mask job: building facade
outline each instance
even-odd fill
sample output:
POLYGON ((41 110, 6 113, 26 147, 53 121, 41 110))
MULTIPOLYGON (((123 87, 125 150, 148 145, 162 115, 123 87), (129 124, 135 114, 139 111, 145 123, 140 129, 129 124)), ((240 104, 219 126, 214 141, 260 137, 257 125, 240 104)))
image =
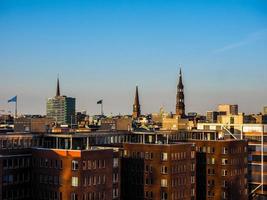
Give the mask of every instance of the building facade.
POLYGON ((57 79, 57 89, 56 96, 47 100, 46 109, 47 117, 50 118, 54 119, 55 123, 63 125, 71 125, 76 123, 75 106, 76 108, 76 99, 71 97, 61 96, 60 94, 59 79, 57 79))
POLYGON ((193 145, 181 143, 182 144, 124 144, 123 146, 124 152, 122 162, 122 199, 137 200, 151 199, 156 200, 195 199, 196 195, 195 160, 195 150, 193 145))

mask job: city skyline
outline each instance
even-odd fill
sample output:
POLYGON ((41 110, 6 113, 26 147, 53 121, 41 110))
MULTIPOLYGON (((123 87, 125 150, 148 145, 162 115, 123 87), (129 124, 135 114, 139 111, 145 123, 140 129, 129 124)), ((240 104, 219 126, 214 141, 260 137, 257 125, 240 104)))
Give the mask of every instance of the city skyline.
POLYGON ((158 112, 160 107, 164 106, 167 111, 175 112, 175 97, 178 78, 179 64, 182 64, 185 89, 186 112, 194 111, 204 113, 208 110, 215 110, 217 105, 223 103, 238 104, 241 112, 250 113, 259 113, 266 104, 267 94, 266 95, 267 62, 265 56, 267 48, 267 3, 262 1, 208 1, 204 4, 193 0, 191 4, 184 1, 174 2, 157 1, 152 4, 147 1, 142 1, 85 2, 81 1, 69 2, 62 4, 58 1, 33 2, 0 1, 0 30, 0 56, 1 80, 0 109, 11 110, 14 106, 7 104, 7 100, 14 95, 18 95, 18 113, 37 114, 45 114, 45 103, 47 98, 54 96, 56 90, 55 85, 56 75, 60 75, 62 94, 77 98, 77 111, 87 110, 88 114, 99 114, 100 109, 96 102, 100 99, 104 99, 104 110, 106 114, 131 114, 135 88, 138 84, 142 113, 158 112))

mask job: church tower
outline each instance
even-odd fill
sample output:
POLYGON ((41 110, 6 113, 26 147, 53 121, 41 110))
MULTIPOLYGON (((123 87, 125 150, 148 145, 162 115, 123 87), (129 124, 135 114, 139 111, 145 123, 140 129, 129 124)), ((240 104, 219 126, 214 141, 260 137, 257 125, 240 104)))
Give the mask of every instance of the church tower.
POLYGON ((185 112, 184 95, 184 86, 182 80, 182 72, 180 67, 179 80, 179 82, 177 86, 177 90, 176 103, 176 115, 181 115, 179 116, 183 117, 185 116, 185 112))
POLYGON ((57 78, 57 88, 56 95, 57 97, 60 96, 60 91, 59 78, 57 78))
POLYGON ((136 118, 140 117, 141 112, 140 108, 139 97, 138 90, 138 86, 136 86, 135 99, 134 98, 133 110, 132 117, 134 118, 136 118))

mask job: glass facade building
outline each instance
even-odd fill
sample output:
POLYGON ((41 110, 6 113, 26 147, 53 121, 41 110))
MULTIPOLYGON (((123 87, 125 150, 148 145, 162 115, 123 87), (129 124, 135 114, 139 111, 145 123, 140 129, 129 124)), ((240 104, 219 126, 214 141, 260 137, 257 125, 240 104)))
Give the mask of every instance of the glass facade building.
POLYGON ((69 125, 74 124, 76 123, 75 110, 76 99, 71 97, 61 96, 56 96, 52 98, 49 98, 47 101, 47 105, 46 109, 47 117, 55 119, 55 122, 58 124, 65 124, 69 125))

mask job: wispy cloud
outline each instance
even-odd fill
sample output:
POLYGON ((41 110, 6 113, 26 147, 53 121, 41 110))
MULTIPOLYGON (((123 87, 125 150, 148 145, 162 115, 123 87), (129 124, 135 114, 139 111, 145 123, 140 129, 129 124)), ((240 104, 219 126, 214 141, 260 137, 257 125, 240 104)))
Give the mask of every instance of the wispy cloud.
POLYGON ((247 37, 242 40, 241 41, 230 44, 227 45, 221 48, 214 50, 214 53, 218 53, 233 49, 250 44, 256 41, 261 40, 267 38, 267 29, 262 29, 262 30, 255 32, 252 33, 247 36, 247 37))

